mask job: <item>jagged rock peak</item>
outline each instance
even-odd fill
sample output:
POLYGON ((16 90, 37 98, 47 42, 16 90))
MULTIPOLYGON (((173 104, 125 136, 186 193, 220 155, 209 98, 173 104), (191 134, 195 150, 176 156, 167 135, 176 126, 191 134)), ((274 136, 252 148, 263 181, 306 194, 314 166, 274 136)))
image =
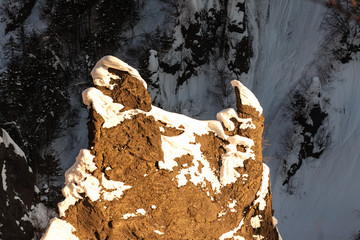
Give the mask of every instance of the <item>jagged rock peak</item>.
POLYGON ((0 128, 0 169, 1 173, 0 177, 1 181, 0 194, 0 239, 6 240, 11 239, 32 239, 34 235, 34 229, 30 221, 27 219, 26 214, 30 211, 33 200, 35 187, 33 174, 31 169, 28 165, 24 153, 12 139, 6 131, 0 128))
POLYGON ((269 169, 262 161, 261 138, 264 120, 261 108, 253 94, 239 82, 232 82, 238 88, 239 110, 225 109, 217 114, 217 120, 201 121, 180 114, 168 112, 151 105, 151 100, 143 80, 136 70, 116 58, 107 56, 98 62, 92 72, 96 87, 85 90, 83 94, 83 101, 89 108, 89 148, 81 150, 74 165, 66 173, 66 184, 63 190, 65 200, 59 204, 60 219, 54 219, 43 239, 221 239, 279 239, 272 214, 269 169))

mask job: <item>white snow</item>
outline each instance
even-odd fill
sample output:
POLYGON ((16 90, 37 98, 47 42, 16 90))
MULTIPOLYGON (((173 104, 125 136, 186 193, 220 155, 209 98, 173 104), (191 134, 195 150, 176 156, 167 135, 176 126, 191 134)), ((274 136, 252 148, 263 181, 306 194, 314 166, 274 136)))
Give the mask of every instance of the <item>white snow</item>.
POLYGON ((127 72, 132 76, 139 80, 143 85, 146 90, 147 86, 147 85, 140 75, 137 70, 131 67, 127 64, 119 59, 113 56, 108 55, 99 60, 91 72, 91 75, 93 79, 95 85, 99 86, 103 86, 107 87, 111 89, 114 87, 114 84, 110 84, 111 78, 115 76, 110 73, 109 74, 108 68, 112 68, 127 72))
POLYGON ((133 213, 127 213, 125 214, 124 214, 122 218, 126 220, 127 219, 131 217, 136 217, 137 215, 133 213))
POLYGON ((241 123, 240 128, 243 129, 249 128, 254 129, 256 128, 254 124, 253 125, 252 120, 253 119, 249 118, 244 119, 239 117, 236 111, 232 108, 228 108, 218 112, 216 116, 218 121, 222 122, 227 129, 231 131, 232 131, 236 128, 235 127, 234 123, 229 119, 234 118, 241 123))
POLYGON ((7 178, 6 173, 6 161, 4 160, 2 169, 1 173, 2 181, 3 190, 6 191, 7 191, 7 187, 6 178, 7 178))
POLYGON ((20 148, 12 139, 7 132, 3 129, 1 129, 2 131, 2 138, 0 135, 0 143, 4 143, 7 148, 11 145, 13 146, 14 150, 15 153, 20 156, 24 158, 26 158, 25 154, 24 153, 20 148))
POLYGON ((242 219, 238 226, 232 230, 229 230, 231 231, 225 233, 220 236, 219 240, 231 239, 231 238, 233 239, 244 240, 246 239, 240 236, 234 236, 234 233, 235 235, 237 231, 239 231, 244 224, 244 219, 242 219))
POLYGON ((236 207, 237 200, 233 200, 232 202, 229 202, 228 206, 230 210, 230 212, 236 212, 235 205, 236 207))
POLYGON ((143 209, 136 209, 136 214, 145 215, 146 213, 147 212, 143 209))
POLYGON ((257 215, 253 217, 251 217, 250 221, 252 228, 255 228, 256 229, 261 227, 262 217, 261 215, 257 215))
POLYGON ((55 216, 56 215, 55 211, 52 210, 48 208, 43 204, 41 203, 37 203, 39 204, 33 205, 31 206, 31 210, 26 213, 21 219, 23 221, 30 221, 35 228, 41 229, 45 230, 49 225, 51 218, 55 216))
MULTIPOLYGON (((219 191, 220 185, 217 178, 211 169, 208 162, 204 158, 201 153, 199 144, 193 144, 195 141, 195 134, 200 135, 204 135, 213 132, 219 137, 230 142, 230 144, 225 146, 226 153, 222 155, 223 162, 220 175, 221 185, 226 185, 235 182, 241 175, 234 169, 243 166, 243 161, 251 158, 256 159, 251 148, 254 144, 253 140, 239 136, 227 136, 222 127, 220 121, 201 121, 190 118, 180 114, 171 113, 153 106, 152 110, 149 113, 156 119, 168 124, 172 127, 178 127, 183 126, 184 131, 181 135, 170 137, 162 136, 162 146, 164 153, 164 161, 159 161, 159 168, 171 170, 177 165, 176 158, 187 154, 194 155, 193 166, 182 169, 177 177, 179 188, 187 183, 186 175, 190 175, 190 180, 196 185, 206 180, 211 182, 213 190, 219 191), (236 145, 243 145, 247 148, 245 153, 237 152, 236 145), (199 173, 197 166, 202 162, 203 168, 199 173)), ((219 115, 220 120, 226 121, 233 116, 237 116, 235 110, 228 109, 219 115)), ((246 123, 241 127, 252 127, 252 123, 250 119, 241 119, 237 117, 240 121, 246 123)))
POLYGON ((65 176, 65 186, 62 191, 65 198, 66 199, 58 204, 60 216, 65 216, 65 212, 69 206, 75 204, 75 202, 82 198, 81 193, 85 193, 89 197, 91 201, 95 201, 99 199, 101 187, 100 186, 99 180, 87 172, 88 171, 93 172, 96 168, 95 164, 93 160, 95 156, 90 153, 91 150, 81 149, 75 163, 70 169, 66 171, 65 176))
POLYGON ((225 146, 226 153, 221 156, 222 160, 222 165, 220 171, 220 181, 223 186, 236 182, 241 175, 237 172, 235 168, 240 167, 244 167, 243 162, 248 159, 252 159, 255 160, 255 156, 253 151, 251 148, 254 144, 253 140, 236 135, 228 138, 229 144, 225 146), (246 147, 246 152, 244 153, 237 150, 236 145, 242 145, 246 147))
POLYGON ((71 232, 75 232, 76 230, 71 224, 63 220, 57 218, 53 218, 50 223, 50 225, 43 237, 42 236, 41 240, 78 240, 78 238, 71 232))
POLYGON ((129 189, 132 187, 126 185, 122 182, 110 180, 107 180, 103 172, 102 177, 101 185, 107 190, 114 190, 112 191, 107 191, 103 190, 101 191, 102 195, 102 199, 106 201, 111 201, 116 198, 117 199, 118 199, 122 196, 124 191, 129 189))
POLYGON ((143 217, 146 213, 147 212, 143 209, 137 209, 136 208, 135 213, 128 213, 124 214, 122 218, 126 220, 127 219, 131 217, 134 217, 142 215, 143 217))
MULTIPOLYGON (((25 205, 23 201, 19 196, 15 195, 14 198, 14 200, 19 200, 22 204, 24 207, 25 205)), ((17 194, 17 193, 16 192, 16 194, 17 194)))
POLYGON ((276 217, 273 216, 272 219, 273 226, 277 226, 278 222, 278 219, 277 221, 276 217))
POLYGON ((82 199, 80 193, 85 193, 86 196, 90 198, 91 201, 95 201, 101 198, 106 201, 110 201, 116 198, 120 198, 125 190, 132 188, 126 185, 122 182, 110 180, 107 180, 103 173, 101 183, 101 185, 98 179, 91 175, 90 173, 97 169, 93 160, 95 156, 91 154, 90 150, 86 149, 82 149, 79 154, 74 165, 65 173, 65 186, 62 191, 65 198, 66 199, 58 204, 60 216, 65 216, 65 212, 69 206, 74 204, 80 199, 82 199))
MULTIPOLYGON (((220 183, 209 163, 202 154, 200 149, 202 145, 198 144, 191 144, 187 137, 186 142, 180 142, 179 147, 185 148, 188 152, 188 154, 192 155, 194 158, 190 167, 184 168, 181 169, 176 177, 178 181, 178 187, 181 187, 187 184, 188 181, 186 176, 190 176, 189 181, 195 185, 199 185, 205 188, 206 184, 205 180, 211 183, 212 189, 217 192, 220 192, 220 183), (200 171, 199 170, 200 163, 202 167, 200 171), (187 143, 186 145, 183 143, 187 143)), ((182 155, 175 155, 175 157, 179 157, 182 155)))
POLYGON ((158 230, 155 230, 153 231, 159 235, 163 235, 164 233, 158 230))
POLYGON ((149 63, 148 70, 152 73, 156 73, 159 69, 159 64, 158 60, 157 51, 153 50, 148 51, 150 52, 149 63))
POLYGON ((261 184, 260 188, 256 194, 257 198, 254 202, 254 206, 255 205, 259 203, 259 210, 263 211, 264 209, 265 211, 266 203, 265 198, 268 193, 268 189, 269 185, 270 177, 269 178, 270 171, 269 167, 264 163, 263 164, 263 170, 261 184))
MULTIPOLYGON (((161 136, 164 155, 164 159, 158 162, 160 168, 163 169, 171 170, 178 165, 175 159, 188 154, 194 157, 191 166, 182 168, 177 176, 178 187, 186 185, 188 181, 186 176, 190 176, 189 181, 196 185, 206 186, 205 180, 211 183, 213 191, 219 192, 221 185, 225 185, 233 183, 241 176, 234 168, 243 167, 243 161, 251 158, 255 159, 254 153, 250 148, 254 145, 253 140, 238 136, 227 136, 225 133, 221 123, 230 130, 234 130, 235 126, 230 119, 233 118, 240 122, 240 129, 255 128, 251 118, 241 119, 235 110, 231 108, 225 109, 217 114, 218 121, 204 121, 196 120, 180 114, 169 112, 153 106, 150 112, 145 112, 138 109, 133 109, 121 112, 122 104, 114 103, 111 98, 105 95, 99 90, 95 88, 88 88, 82 93, 84 103, 89 107, 93 107, 95 111, 101 115, 105 121, 102 127, 109 128, 115 126, 137 114, 144 114, 148 116, 152 116, 157 120, 164 122, 169 127, 181 128, 185 132, 175 137, 161 136), (219 137, 225 140, 229 141, 230 145, 225 146, 226 153, 222 155, 222 166, 220 172, 220 183, 209 163, 202 154, 200 148, 200 144, 195 144, 195 135, 205 135, 211 132, 213 132, 219 137), (246 146, 246 153, 238 152, 236 146, 241 145, 246 146), (202 167, 201 171, 197 168, 201 163, 202 167)), ((105 70, 103 66, 116 68, 125 71, 133 71, 130 67, 121 61, 119 64, 109 63, 109 59, 116 62, 121 60, 108 56, 98 62, 93 71, 94 82, 101 78, 106 79, 103 75, 105 70)), ((231 85, 240 89, 240 95, 243 104, 253 106, 262 115, 262 110, 256 98, 251 92, 239 82, 234 80, 231 85)), ((135 77, 141 78, 136 71, 135 77)), ((156 52, 151 52, 154 56, 156 52)))
POLYGON ((360 153, 357 146, 360 146, 360 113, 358 104, 360 100, 360 86, 359 77, 360 73, 359 62, 359 56, 352 61, 342 66, 334 77, 334 81, 330 86, 332 90, 330 100, 331 107, 328 111, 329 124, 328 128, 331 132, 331 143, 324 151, 319 159, 307 159, 292 180, 295 193, 291 195, 283 191, 281 175, 272 175, 273 180, 272 184, 273 204, 276 215, 279 222, 278 226, 282 236, 286 239, 290 238, 295 240, 308 239, 327 239, 331 240, 342 239, 351 239, 360 229, 358 223, 359 218, 358 211, 360 207, 360 196, 357 190, 360 183, 359 171, 360 167, 360 153))
POLYGON ((253 239, 256 240, 261 240, 265 238, 261 235, 253 235, 253 239))
POLYGON ((246 87, 239 81, 235 80, 234 80, 230 82, 235 89, 235 87, 239 90, 240 94, 241 102, 243 105, 247 105, 253 107, 259 112, 259 117, 263 112, 263 110, 258 100, 252 91, 251 91, 246 87))

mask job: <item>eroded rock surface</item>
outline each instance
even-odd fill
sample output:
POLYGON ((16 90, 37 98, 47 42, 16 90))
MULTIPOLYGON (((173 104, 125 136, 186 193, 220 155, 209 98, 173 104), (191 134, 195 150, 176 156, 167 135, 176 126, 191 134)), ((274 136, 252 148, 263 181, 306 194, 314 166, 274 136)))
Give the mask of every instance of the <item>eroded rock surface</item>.
POLYGON ((146 84, 136 70, 114 57, 108 56, 98 62, 92 72, 96 87, 85 90, 83 94, 84 103, 90 108, 88 125, 89 133, 89 148, 81 150, 74 166, 66 172, 66 185, 62 192, 66 199, 58 205, 61 219, 54 219, 43 239, 69 239, 222 239, 279 239, 272 214, 269 172, 268 167, 262 163, 262 142, 263 120, 262 109, 254 95, 238 81, 232 81, 237 93, 238 110, 226 109, 217 114, 218 121, 199 121, 179 114, 167 112, 151 105, 151 100, 146 89, 146 84))

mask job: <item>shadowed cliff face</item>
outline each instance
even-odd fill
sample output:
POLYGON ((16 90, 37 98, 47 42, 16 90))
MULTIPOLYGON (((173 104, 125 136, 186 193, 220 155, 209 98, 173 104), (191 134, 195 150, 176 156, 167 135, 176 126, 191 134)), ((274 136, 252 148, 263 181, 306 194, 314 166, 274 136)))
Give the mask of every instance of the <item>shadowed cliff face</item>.
POLYGON ((0 177, 1 181, 0 194, 0 239, 32 239, 34 234, 34 229, 31 223, 25 218, 23 218, 30 210, 34 195, 34 178, 31 170, 28 165, 24 154, 16 144, 12 140, 5 130, 0 128, 0 169, 1 173, 0 177))
POLYGON ((63 191, 66 198, 59 206, 61 220, 55 219, 43 238, 49 240, 60 224, 67 224, 69 233, 67 239, 164 239, 278 239, 278 234, 273 222, 268 167, 262 163, 261 139, 263 128, 263 115, 259 111, 259 105, 254 106, 241 99, 248 94, 254 98, 253 94, 240 83, 236 87, 240 112, 230 109, 218 113, 218 121, 200 121, 178 114, 167 112, 151 105, 151 100, 146 89, 146 84, 139 75, 122 62, 113 58, 105 57, 97 65, 93 71, 98 73, 97 68, 101 68, 103 75, 93 74, 94 81, 98 86, 86 90, 83 94, 84 103, 90 107, 88 127, 89 131, 89 149, 81 150, 76 163, 66 174, 66 185, 63 191))

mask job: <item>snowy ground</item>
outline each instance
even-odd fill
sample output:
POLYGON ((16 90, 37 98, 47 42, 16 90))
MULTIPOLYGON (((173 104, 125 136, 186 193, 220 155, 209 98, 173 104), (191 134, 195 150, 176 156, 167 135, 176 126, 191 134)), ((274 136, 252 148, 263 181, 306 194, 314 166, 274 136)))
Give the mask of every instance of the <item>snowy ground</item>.
POLYGON ((360 85, 358 78, 360 71, 359 59, 341 67, 340 71, 332 78, 333 82, 325 90, 330 97, 330 106, 327 126, 331 133, 331 144, 324 152, 319 159, 309 159, 296 174, 296 189, 294 194, 290 195, 282 189, 283 179, 279 173, 279 162, 274 158, 275 154, 281 147, 281 135, 290 118, 281 104, 286 103, 287 96, 302 79, 314 77, 316 73, 313 66, 325 34, 320 29, 325 8, 310 1, 292 1, 278 0, 270 2, 269 17, 264 30, 259 36, 258 47, 256 54, 257 59, 253 66, 253 77, 250 85, 263 106, 266 119, 266 133, 265 138, 270 145, 264 150, 264 156, 269 158, 271 170, 273 201, 273 206, 275 214, 279 221, 279 229, 284 239, 300 240, 307 239, 352 239, 360 228, 359 223, 360 195, 358 189, 360 182, 358 171, 360 167, 359 157, 360 153, 357 147, 360 143, 360 112, 358 106, 360 85))
MULTIPOLYGON (((323 153, 319 159, 309 159, 296 174, 296 190, 292 196, 283 190, 283 179, 279 172, 280 162, 274 157, 281 147, 283 133, 291 121, 284 107, 292 90, 302 81, 316 76, 315 64, 326 33, 320 29, 326 8, 309 0, 264 0, 247 2, 249 14, 254 14, 249 19, 252 28, 250 32, 254 38, 254 56, 249 74, 243 79, 243 83, 255 93, 264 110, 265 120, 265 134, 266 146, 264 156, 271 169, 273 205, 283 239, 299 240, 310 239, 351 239, 360 229, 360 194, 358 190, 360 183, 358 172, 360 168, 360 152, 357 148, 360 144, 360 119, 359 100, 360 84, 358 77, 360 73, 360 56, 346 65, 341 66, 338 72, 331 78, 332 82, 324 89, 330 98, 327 126, 331 133, 331 144, 323 153)), ((201 70, 199 75, 187 84, 183 85, 176 96, 172 91, 174 82, 168 81, 163 87, 163 94, 170 96, 167 100, 168 110, 174 110, 204 119, 214 119, 220 105, 213 103, 207 96, 217 89, 211 89, 217 80, 212 78, 211 67, 205 66, 201 70), (194 109, 182 103, 192 99, 194 109)), ((80 102, 80 90, 75 90, 71 95, 72 108, 78 111, 78 124, 72 124, 53 144, 61 159, 64 171, 73 164, 80 148, 87 147, 87 135, 86 124, 87 112, 80 102)), ((124 53, 127 47, 142 43, 144 34, 153 31, 159 26, 168 29, 173 26, 170 11, 165 9, 161 0, 144 1, 144 17, 129 34, 132 40, 115 55, 126 61, 132 58, 124 53)), ((25 23, 27 27, 41 31, 45 25, 39 20, 36 8, 25 23)), ((1 50, 8 36, 4 36, 5 24, 0 21, 0 73, 4 62, 1 50)))

